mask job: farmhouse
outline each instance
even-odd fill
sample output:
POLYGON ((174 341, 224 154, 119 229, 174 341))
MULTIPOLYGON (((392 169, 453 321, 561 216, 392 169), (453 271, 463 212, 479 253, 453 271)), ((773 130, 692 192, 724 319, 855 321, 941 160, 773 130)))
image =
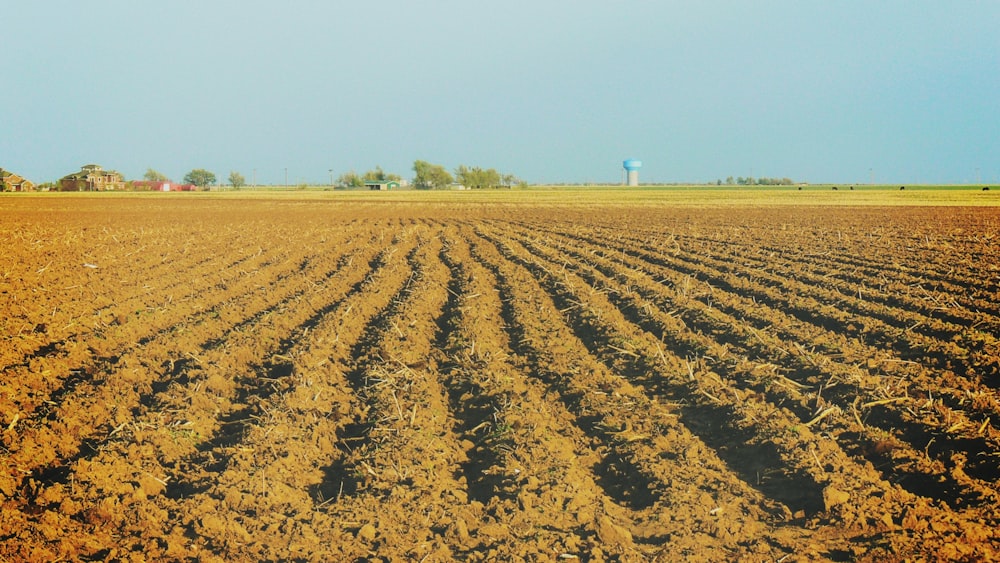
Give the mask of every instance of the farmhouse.
POLYGON ((125 185, 122 175, 114 171, 104 171, 99 165, 93 164, 83 165, 79 172, 65 176, 59 180, 59 190, 64 191, 91 191, 120 190, 124 189, 125 185))
POLYGON ((384 180, 366 180, 365 185, 368 189, 384 191, 388 190, 399 189, 400 185, 398 181, 384 180))
POLYGON ((33 190, 35 186, 32 182, 18 175, 0 168, 0 192, 7 191, 20 192, 33 190))

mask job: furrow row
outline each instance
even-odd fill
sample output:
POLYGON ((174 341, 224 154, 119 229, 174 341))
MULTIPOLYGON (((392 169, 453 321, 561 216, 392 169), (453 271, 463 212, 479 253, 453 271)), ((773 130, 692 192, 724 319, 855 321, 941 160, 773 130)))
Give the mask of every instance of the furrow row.
MULTIPOLYGON (((225 304, 226 313, 202 315, 167 332, 120 356, 106 359, 100 376, 81 381, 68 390, 52 408, 47 416, 33 418, 17 428, 8 428, 4 437, 11 440, 8 457, 16 471, 3 490, 8 495, 25 476, 33 493, 26 495, 26 499, 32 499, 46 483, 64 479, 69 466, 74 460, 91 457, 109 440, 126 438, 135 427, 136 417, 155 405, 159 397, 173 385, 191 381, 190 371, 204 369, 204 362, 217 361, 206 356, 213 348, 206 346, 205 334, 240 334, 239 327, 247 315, 258 318, 272 314, 301 299, 305 289, 314 287, 316 280, 322 281, 336 274, 338 266, 326 269, 319 266, 306 277, 287 277, 286 282, 271 287, 271 291, 262 295, 252 288, 225 304), (159 374, 150 381, 150 373, 159 374)), ((175 420, 165 420, 161 424, 172 425, 175 420)), ((225 349, 214 353, 225 355, 225 349)))
MULTIPOLYGON (((920 483, 921 473, 941 484, 940 468, 912 462, 908 470, 900 463, 906 458, 923 461, 928 454, 926 439, 933 436, 938 442, 930 451, 939 456, 946 465, 950 464, 951 448, 972 453, 990 451, 994 448, 972 440, 949 439, 940 428, 935 434, 925 429, 923 442, 906 448, 901 442, 884 443, 873 413, 868 427, 860 421, 859 412, 868 419, 870 410, 892 409, 898 401, 870 395, 877 383, 865 384, 879 378, 865 374, 855 365, 844 364, 821 354, 807 354, 799 345, 799 352, 782 340, 779 327, 771 326, 779 335, 766 330, 755 330, 749 325, 766 318, 780 324, 782 317, 779 311, 764 311, 755 319, 758 312, 749 309, 739 310, 740 320, 720 312, 732 295, 715 293, 714 308, 706 307, 695 300, 681 300, 675 295, 668 299, 666 289, 636 269, 615 265, 592 254, 579 253, 578 258, 588 257, 609 277, 585 271, 590 268, 579 264, 573 266, 593 286, 601 287, 624 312, 631 311, 635 323, 649 326, 648 330, 663 330, 648 322, 667 306, 692 329, 724 342, 729 351, 741 359, 728 368, 735 386, 760 393, 775 403, 792 409, 802 422, 814 420, 835 436, 843 448, 857 455, 864 455, 875 462, 892 450, 896 465, 879 464, 889 480, 898 481, 918 494, 946 495, 945 499, 954 504, 963 504, 975 499, 992 507, 997 495, 992 489, 992 478, 977 482, 958 471, 949 471, 949 486, 929 487, 920 483), (803 383, 802 372, 813 373, 803 383), (626 280, 627 286, 619 285, 616 279, 626 280), (912 474, 914 465, 919 473, 912 474)), ((898 409, 893 425, 885 424, 884 432, 891 428, 916 429, 923 425, 923 417, 898 409)), ((711 343, 699 345, 693 335, 679 346, 692 352, 702 346, 705 352, 714 355, 711 343)), ((967 460, 962 456, 963 471, 974 475, 983 469, 982 459, 967 460)), ((563 246, 554 252, 562 256, 575 255, 574 251, 563 246)), ((783 336, 791 338, 803 333, 792 330, 783 336)), ((961 418, 961 413, 952 413, 952 419, 961 418)), ((535 252, 546 252, 533 244, 535 252)))
MULTIPOLYGON (((516 352, 527 357, 536 376, 562 399, 576 418, 575 424, 595 442, 600 443, 609 482, 625 485, 618 498, 636 508, 651 507, 651 521, 635 527, 637 533, 611 548, 628 552, 635 537, 647 537, 646 549, 652 549, 677 532, 664 534, 673 518, 666 518, 661 503, 669 502, 671 509, 682 512, 687 538, 727 560, 745 548, 746 537, 761 540, 764 522, 778 523, 783 517, 776 504, 767 501, 748 484, 730 480, 731 470, 703 439, 695 436, 679 419, 684 407, 649 396, 633 373, 612 369, 606 363, 604 336, 595 331, 586 333, 578 323, 579 301, 571 302, 555 288, 557 281, 531 261, 517 243, 481 227, 476 232, 485 241, 474 243, 473 253, 498 276, 504 301, 509 301, 511 310, 507 321, 516 352), (699 458, 699 468, 689 466, 684 460, 699 458)), ((692 553, 693 546, 682 542, 669 542, 663 555, 681 557, 692 553)), ((770 547, 752 542, 754 551, 770 547)))
MULTIPOLYGON (((237 553, 249 559, 260 559, 260 553, 270 550, 285 553, 284 560, 304 556, 299 545, 317 533, 338 538, 357 528, 346 521, 338 521, 317 509, 331 499, 353 494, 348 476, 345 454, 356 446, 350 435, 353 429, 362 427, 367 408, 350 389, 353 354, 413 273, 403 256, 412 252, 417 242, 413 226, 404 226, 372 262, 372 270, 317 319, 313 327, 283 351, 285 368, 280 382, 259 381, 260 391, 253 391, 251 420, 246 423, 239 441, 214 453, 224 461, 200 479, 208 486, 189 490, 168 507, 177 514, 188 534, 196 534, 198 547, 237 553), (268 516, 259 517, 263 508, 268 516)), ((314 556, 335 559, 336 541, 318 552, 314 556)))

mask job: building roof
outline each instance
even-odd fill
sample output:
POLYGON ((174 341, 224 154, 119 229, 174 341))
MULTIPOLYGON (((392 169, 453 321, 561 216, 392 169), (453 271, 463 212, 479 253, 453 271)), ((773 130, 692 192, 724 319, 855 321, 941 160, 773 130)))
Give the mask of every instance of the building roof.
POLYGON ((6 170, 0 167, 0 179, 4 179, 13 177, 18 179, 21 181, 28 181, 24 177, 20 175, 6 170))
POLYGON ((17 191, 34 189, 35 183, 18 174, 0 168, 0 188, 6 189, 10 187, 17 191))
POLYGON ((66 175, 62 179, 68 180, 85 179, 94 174, 109 175, 115 175, 119 177, 119 179, 123 179, 123 176, 118 172, 111 170, 103 170, 101 166, 94 164, 89 164, 81 167, 80 171, 66 175))

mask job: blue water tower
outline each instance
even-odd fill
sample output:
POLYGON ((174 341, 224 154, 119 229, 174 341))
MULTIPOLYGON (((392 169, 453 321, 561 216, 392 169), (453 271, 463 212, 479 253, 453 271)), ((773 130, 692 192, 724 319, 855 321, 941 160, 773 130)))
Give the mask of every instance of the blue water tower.
POLYGON ((638 171, 641 167, 643 163, 639 160, 630 158, 623 161, 623 166, 627 174, 627 186, 639 186, 639 180, 638 171))

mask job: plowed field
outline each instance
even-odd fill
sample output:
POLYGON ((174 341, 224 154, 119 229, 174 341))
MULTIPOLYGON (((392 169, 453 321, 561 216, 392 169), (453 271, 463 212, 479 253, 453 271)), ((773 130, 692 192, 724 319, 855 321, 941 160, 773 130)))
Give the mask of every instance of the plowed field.
POLYGON ((1000 212, 997 208, 601 205, 434 202, 281 197, 115 196, 13 197, 0 200, 0 460, 0 561, 108 560, 245 561, 574 561, 692 561, 995 560, 1000 549, 1000 250, 1000 212))

